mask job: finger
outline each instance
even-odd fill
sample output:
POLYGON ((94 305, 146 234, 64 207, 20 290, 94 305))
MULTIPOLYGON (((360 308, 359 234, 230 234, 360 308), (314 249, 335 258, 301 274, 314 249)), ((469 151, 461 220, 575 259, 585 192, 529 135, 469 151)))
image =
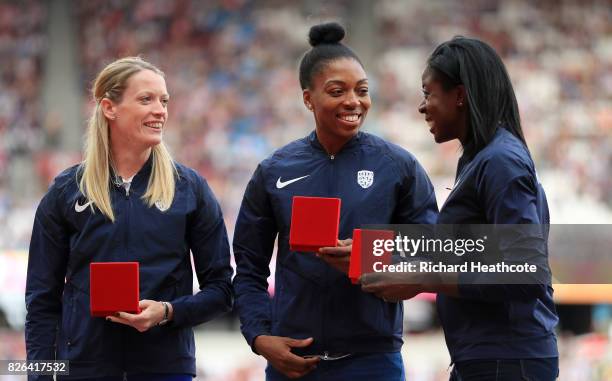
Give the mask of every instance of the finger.
POLYGON ((348 257, 351 253, 350 247, 325 247, 320 249, 319 250, 319 254, 337 256, 348 257))
POLYGON ((386 275, 388 274, 382 273, 373 272, 370 272, 363 274, 360 279, 362 284, 382 284, 386 279, 386 275))
POLYGON ((348 246, 352 245, 353 240, 350 238, 349 238, 342 240, 338 240, 338 246, 342 247, 344 246, 348 246))
POLYGON ((286 344, 290 347, 293 348, 299 348, 306 347, 312 344, 313 340, 312 336, 309 338, 303 339, 299 339, 287 338, 286 344))
POLYGON ((316 365, 322 360, 318 357, 313 357, 309 358, 303 358, 304 360, 305 365, 306 365, 311 368, 316 367, 316 365))
POLYGON ((362 287, 369 282, 369 279, 368 274, 362 274, 358 279, 358 283, 362 285, 362 287))
POLYGON ((377 292, 382 290, 383 288, 382 284, 378 283, 369 283, 367 284, 362 284, 362 287, 361 285, 362 290, 369 292, 377 292))
POLYGON ((122 318, 117 317, 113 316, 107 316, 106 319, 107 321, 111 321, 111 322, 132 326, 131 322, 122 318))
POLYGON ((368 292, 374 292, 378 291, 382 289, 382 285, 379 283, 371 282, 369 283, 361 284, 361 289, 368 292))
POLYGON ((139 307, 142 311, 143 310, 149 307, 155 303, 157 302, 150 300, 143 299, 145 300, 139 300, 139 307))
POLYGON ((317 363, 308 364, 302 373, 302 377, 303 376, 311 372, 315 369, 317 368, 318 364, 321 360, 320 358, 312 359, 317 361, 315 362, 317 363))
POLYGON ((117 312, 116 316, 132 323, 139 318, 139 315, 125 312, 117 312))
POLYGON ((294 370, 288 372, 284 374, 290 379, 298 379, 305 376, 307 374, 312 370, 302 371, 292 371, 294 370))
POLYGON ((367 285, 375 283, 376 279, 376 277, 374 273, 365 273, 360 276, 359 280, 362 285, 367 285))
POLYGON ((289 352, 285 360, 285 364, 292 369, 296 371, 302 371, 306 370, 316 364, 320 361, 320 357, 304 358, 289 352))
POLYGON ((287 374, 289 378, 299 378, 303 377, 317 368, 317 364, 313 364, 315 365, 310 365, 302 369, 291 369, 287 374))

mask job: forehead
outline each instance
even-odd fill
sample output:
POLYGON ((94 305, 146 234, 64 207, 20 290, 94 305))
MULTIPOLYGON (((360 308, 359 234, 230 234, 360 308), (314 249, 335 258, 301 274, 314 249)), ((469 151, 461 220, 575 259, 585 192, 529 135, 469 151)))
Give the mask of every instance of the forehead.
POLYGON ((431 85, 434 81, 435 79, 432 71, 428 68, 427 68, 423 71, 421 79, 424 86, 425 85, 431 85))
POLYGON ((150 70, 141 70, 141 71, 129 77, 126 83, 126 93, 137 93, 147 91, 157 93, 166 94, 167 92, 165 80, 162 76, 150 70))
POLYGON ((359 62, 352 58, 340 58, 327 62, 319 72, 314 75, 314 82, 318 84, 324 84, 333 81, 339 81, 349 83, 357 82, 368 78, 363 68, 359 62))

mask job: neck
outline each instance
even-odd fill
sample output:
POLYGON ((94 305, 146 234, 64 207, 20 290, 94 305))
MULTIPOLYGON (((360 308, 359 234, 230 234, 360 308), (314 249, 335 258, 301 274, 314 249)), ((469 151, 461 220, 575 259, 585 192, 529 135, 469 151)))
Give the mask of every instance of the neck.
POLYGON ((111 148, 111 152, 113 160, 113 164, 115 172, 124 179, 128 179, 134 176, 145 164, 151 154, 151 147, 143 151, 138 151, 124 150, 111 148))
POLYGON ((462 145, 463 146, 467 145, 468 139, 468 125, 467 114, 463 113, 461 118, 460 121, 458 128, 459 137, 458 138, 462 145))
POLYGON ((338 153, 343 147, 354 135, 349 136, 345 138, 334 135, 324 132, 320 128, 316 128, 315 133, 316 131, 317 138, 319 142, 327 153, 329 155, 334 155, 338 153))

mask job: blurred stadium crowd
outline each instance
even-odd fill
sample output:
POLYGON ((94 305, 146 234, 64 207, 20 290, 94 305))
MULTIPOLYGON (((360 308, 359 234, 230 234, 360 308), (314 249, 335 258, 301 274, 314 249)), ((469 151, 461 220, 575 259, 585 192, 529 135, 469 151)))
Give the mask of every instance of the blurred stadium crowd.
MULTIPOLYGON (((430 174, 441 202, 446 196, 445 187, 452 185, 459 147, 453 143, 436 146, 416 108, 421 99, 420 78, 427 55, 440 42, 457 35, 480 37, 496 48, 506 64, 515 87, 527 139, 548 196, 553 223, 612 223, 612 22, 612 5, 608 0, 561 1, 491 0, 453 1, 383 0, 379 1, 319 0, 292 2, 277 0, 178 0, 84 0, 69 3, 76 28, 79 76, 82 94, 81 116, 83 131, 93 103, 88 91, 96 73, 114 59, 128 55, 140 55, 164 69, 171 98, 169 122, 164 136, 177 160, 197 169, 207 179, 221 202, 230 236, 246 183, 257 163, 281 145, 307 134, 315 127, 302 102, 296 71, 300 57, 308 48, 306 35, 311 24, 330 19, 340 20, 348 29, 347 43, 363 58, 370 79, 373 107, 364 127, 412 151, 430 174)), ((44 83, 49 18, 47 1, 0 1, 0 227, 0 250, 27 250, 35 207, 53 177, 71 162, 80 160, 79 146, 69 153, 61 146, 62 125, 43 112, 41 94, 44 83), (22 192, 11 185, 14 178, 27 175, 34 191, 22 192), (23 168, 13 163, 30 160, 34 173, 21 173, 23 168)))

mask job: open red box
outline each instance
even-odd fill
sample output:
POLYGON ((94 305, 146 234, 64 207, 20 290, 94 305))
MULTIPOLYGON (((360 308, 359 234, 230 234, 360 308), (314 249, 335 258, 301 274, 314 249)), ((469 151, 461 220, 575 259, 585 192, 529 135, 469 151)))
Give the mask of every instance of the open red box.
POLYGON ((337 198, 314 197, 294 196, 293 199, 289 242, 291 251, 316 252, 322 247, 333 247, 337 246, 339 227, 341 200, 337 198))
POLYGON ((384 250, 384 246, 380 248, 382 255, 374 255, 374 240, 393 240, 395 236, 394 231, 383 230, 353 229, 353 240, 349 266, 349 270, 348 275, 354 285, 357 283, 359 278, 362 274, 374 272, 374 262, 380 262, 384 265, 391 264, 392 252, 384 250))
POLYGON ((90 305, 91 315, 95 317, 103 317, 120 312, 139 313, 139 262, 107 262, 105 263, 90 263, 90 305))

